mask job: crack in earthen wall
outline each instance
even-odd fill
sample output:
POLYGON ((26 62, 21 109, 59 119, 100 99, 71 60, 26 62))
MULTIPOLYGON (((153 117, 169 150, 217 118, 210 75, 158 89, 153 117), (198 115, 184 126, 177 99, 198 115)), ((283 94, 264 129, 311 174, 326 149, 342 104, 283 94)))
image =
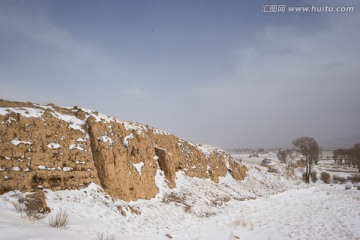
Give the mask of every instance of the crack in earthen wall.
POLYGON ((89 136, 90 145, 90 149, 95 168, 96 168, 99 180, 102 187, 105 188, 107 187, 106 182, 106 175, 104 162, 101 156, 101 154, 99 150, 98 151, 96 142, 97 140, 94 135, 93 131, 92 126, 88 124, 89 118, 86 123, 86 130, 89 136))

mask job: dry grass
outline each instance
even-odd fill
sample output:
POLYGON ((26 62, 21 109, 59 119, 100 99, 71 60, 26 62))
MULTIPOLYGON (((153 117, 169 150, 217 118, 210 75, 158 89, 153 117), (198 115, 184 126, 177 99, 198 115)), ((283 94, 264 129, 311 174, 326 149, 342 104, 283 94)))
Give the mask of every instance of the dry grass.
POLYGON ((65 229, 69 228, 69 224, 68 213, 65 211, 67 210, 60 209, 56 214, 52 215, 49 219, 49 225, 55 228, 64 229, 65 229))
POLYGON ((13 204, 13 207, 14 205, 16 211, 19 213, 20 213, 21 217, 25 218, 26 216, 26 207, 24 203, 22 202, 21 204, 20 200, 20 198, 18 202, 13 204))
POLYGON ((305 160, 302 159, 298 161, 295 161, 294 166, 294 168, 300 168, 298 167, 303 168, 305 167, 305 160))
POLYGON ((129 207, 129 208, 132 214, 141 215, 141 211, 137 208, 130 206, 129 207))
POLYGON ((252 232, 254 229, 254 224, 250 221, 249 221, 242 219, 243 220, 238 220, 234 222, 234 225, 240 227, 250 229, 252 232))
POLYGON ((221 206, 228 202, 229 200, 230 202, 230 198, 227 196, 223 197, 219 197, 211 200, 211 205, 214 206, 221 206))
POLYGON ((115 236, 112 234, 107 235, 109 234, 99 233, 97 235, 97 238, 95 239, 100 240, 115 240, 115 236))
POLYGON ((163 197, 162 202, 165 203, 174 202, 179 203, 183 203, 186 199, 186 195, 182 194, 178 194, 174 192, 172 192, 167 194, 163 197))
POLYGON ((242 198, 238 197, 234 197, 233 199, 239 201, 256 200, 255 199, 257 198, 255 197, 240 197, 242 198))
POLYGON ((162 200, 163 203, 167 203, 172 202, 178 205, 182 206, 185 212, 190 213, 192 209, 192 206, 186 201, 189 194, 185 193, 181 194, 173 192, 172 192, 165 195, 162 200))
POLYGON ((285 173, 287 177, 291 177, 295 176, 295 169, 300 168, 304 168, 305 166, 305 162, 306 161, 302 160, 297 161, 292 159, 286 162, 285 173))

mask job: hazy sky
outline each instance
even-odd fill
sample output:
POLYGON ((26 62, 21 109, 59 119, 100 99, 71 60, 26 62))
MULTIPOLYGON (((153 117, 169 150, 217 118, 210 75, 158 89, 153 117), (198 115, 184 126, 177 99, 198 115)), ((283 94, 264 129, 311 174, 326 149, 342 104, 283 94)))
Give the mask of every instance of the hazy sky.
POLYGON ((292 0, 286 1, 196 0, 119 0, 115 1, 69 0, 54 1, 16 0, 0 0, 0 99, 53 103, 64 106, 81 106, 126 120, 141 122, 160 128, 197 143, 205 143, 226 148, 241 147, 264 147, 290 145, 293 138, 305 135, 323 140, 360 134, 360 1, 339 0, 311 1, 292 0), (263 5, 282 4, 289 6, 354 6, 354 13, 261 13, 263 5))

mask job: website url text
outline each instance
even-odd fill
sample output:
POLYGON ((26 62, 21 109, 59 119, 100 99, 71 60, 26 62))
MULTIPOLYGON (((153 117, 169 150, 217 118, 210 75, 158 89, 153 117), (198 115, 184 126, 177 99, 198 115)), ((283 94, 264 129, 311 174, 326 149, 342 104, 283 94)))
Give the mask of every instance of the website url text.
POLYGON ((316 5, 308 6, 295 6, 277 5, 271 4, 273 5, 263 5, 261 11, 261 12, 266 13, 284 13, 288 12, 293 13, 349 13, 354 12, 354 7, 352 6, 336 6, 338 7, 324 5, 320 6, 314 6, 316 5))

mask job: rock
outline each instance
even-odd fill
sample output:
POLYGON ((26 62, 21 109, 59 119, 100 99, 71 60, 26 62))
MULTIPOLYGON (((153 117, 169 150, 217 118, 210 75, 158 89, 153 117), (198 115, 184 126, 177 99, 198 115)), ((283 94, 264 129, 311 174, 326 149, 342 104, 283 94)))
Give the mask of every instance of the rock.
POLYGON ((264 158, 261 163, 262 166, 267 166, 273 164, 272 160, 270 159, 264 158))

